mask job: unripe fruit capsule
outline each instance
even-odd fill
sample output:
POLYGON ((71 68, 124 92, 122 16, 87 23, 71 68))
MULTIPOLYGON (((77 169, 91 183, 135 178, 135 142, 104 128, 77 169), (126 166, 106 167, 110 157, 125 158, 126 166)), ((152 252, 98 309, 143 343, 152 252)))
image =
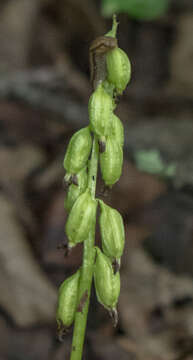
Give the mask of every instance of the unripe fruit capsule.
POLYGON ((122 93, 125 89, 130 79, 131 75, 131 67, 130 62, 126 53, 121 49, 117 47, 107 53, 106 58, 107 69, 108 77, 108 81, 114 85, 116 89, 118 94, 122 94, 122 93))
POLYGON ((107 256, 103 254, 99 248, 96 248, 96 260, 94 270, 94 275, 95 287, 98 300, 106 309, 110 310, 114 310, 116 307, 120 291, 120 276, 118 271, 115 275, 112 267, 110 260, 107 256))
POLYGON ((100 84, 91 96, 89 102, 88 108, 89 112, 89 116, 91 129, 94 133, 100 137, 108 135, 110 131, 112 114, 113 108, 113 103, 112 99, 109 94, 105 91, 102 85, 103 84, 100 84))
POLYGON ((69 174, 75 174, 79 172, 86 164, 88 160, 91 151, 92 143, 92 138, 90 132, 89 127, 86 127, 76 132, 72 137, 68 145, 64 160, 64 167, 69 174))
POLYGON ((102 240, 102 244, 103 252, 113 261, 114 259, 118 260, 122 255, 124 247, 125 239, 125 235, 123 221, 121 216, 117 210, 112 208, 104 203, 102 200, 99 201, 101 210, 99 221, 102 240))
POLYGON ((70 327, 73 323, 77 305, 78 297, 78 289, 80 273, 80 269, 77 272, 68 278, 60 285, 58 297, 58 304, 57 308, 56 319, 58 326, 58 330, 59 336, 62 335, 66 328, 70 327))
POLYGON ((66 233, 69 240, 68 244, 70 248, 83 241, 88 238, 89 233, 96 219, 96 211, 98 202, 92 198, 88 190, 78 197, 73 206, 68 217, 66 225, 66 233))
POLYGON ((109 136, 108 137, 106 141, 106 148, 104 153, 100 154, 100 166, 103 180, 107 186, 111 186, 116 183, 119 179, 121 175, 122 171, 123 157, 123 152, 121 147, 120 144, 115 141, 113 137, 109 136))
POLYGON ((79 196, 86 190, 87 186, 87 182, 88 178, 87 169, 85 166, 77 175, 78 185, 71 184, 69 187, 66 198, 64 202, 64 206, 67 211, 70 211, 73 205, 79 196))
POLYGON ((120 119, 114 113, 112 117, 112 122, 111 133, 110 135, 112 139, 113 139, 119 143, 122 148, 124 144, 124 130, 123 125, 120 119))

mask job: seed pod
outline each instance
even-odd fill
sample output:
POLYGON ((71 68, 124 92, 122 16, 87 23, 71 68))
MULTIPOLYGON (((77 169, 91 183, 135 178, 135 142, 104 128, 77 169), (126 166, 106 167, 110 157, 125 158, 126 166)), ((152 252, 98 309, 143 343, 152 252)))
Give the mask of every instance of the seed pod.
POLYGON ((99 248, 96 248, 96 255, 97 253, 96 260, 94 270, 94 275, 95 287, 98 300, 106 309, 110 310, 114 310, 116 306, 118 299, 120 291, 120 276, 118 271, 115 275, 112 267, 110 260, 107 256, 103 254, 99 248))
POLYGON ((87 169, 85 166, 77 175, 78 185, 71 184, 68 190, 66 198, 64 202, 64 206, 67 211, 70 211, 73 205, 79 196, 86 190, 87 186, 88 175, 87 174, 87 169))
POLYGON ((111 186, 118 181, 121 175, 122 170, 123 158, 123 152, 121 147, 110 135, 107 139, 106 144, 106 149, 104 153, 100 154, 100 166, 103 180, 104 180, 106 186, 111 186))
POLYGON ((119 143, 122 148, 124 144, 124 130, 123 125, 120 119, 114 114, 113 113, 112 120, 111 134, 110 134, 112 139, 113 139, 119 143))
POLYGON ((73 205, 66 223, 66 233, 68 237, 69 241, 69 246, 70 248, 83 241, 87 238, 92 227, 95 222, 96 218, 97 201, 92 198, 88 190, 81 195, 80 195, 73 205))
POLYGON ((64 167, 66 170, 68 174, 75 174, 79 172, 86 164, 88 160, 91 150, 92 142, 92 138, 90 132, 89 127, 86 127, 76 132, 72 137, 68 145, 64 160, 64 167))
POLYGON ((119 212, 115 209, 114 209, 107 205, 101 200, 99 201, 101 210, 99 221, 102 240, 102 244, 103 252, 113 261, 114 259, 118 260, 122 255, 124 247, 125 237, 123 221, 121 216, 119 212))
POLYGON ((61 338, 64 333, 65 333, 65 329, 71 326, 74 320, 74 318, 76 310, 78 298, 78 289, 80 273, 80 269, 77 272, 68 278, 60 285, 58 297, 58 303, 57 308, 56 319, 58 326, 58 333, 61 338))
POLYGON ((108 135, 110 131, 112 114, 113 107, 113 103, 112 99, 109 94, 105 91, 102 85, 103 84, 100 84, 91 96, 90 98, 88 107, 91 129, 94 133, 100 137, 108 135))
POLYGON ((108 77, 108 81, 113 84, 116 88, 118 94, 122 94, 122 93, 125 89, 130 79, 131 75, 131 65, 127 55, 123 50, 117 47, 107 53, 106 58, 107 69, 108 77))

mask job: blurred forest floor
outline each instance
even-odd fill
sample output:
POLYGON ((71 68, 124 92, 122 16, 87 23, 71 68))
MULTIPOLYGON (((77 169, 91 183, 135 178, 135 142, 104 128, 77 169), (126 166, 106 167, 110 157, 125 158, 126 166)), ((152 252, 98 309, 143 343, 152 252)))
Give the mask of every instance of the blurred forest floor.
MULTIPOLYGON (((87 0, 3 0, 0 4, 0 202, 0 360, 57 360, 68 359, 72 332, 67 333, 63 343, 57 342, 56 333, 55 314, 58 285, 80 265, 82 247, 78 246, 67 259, 58 247, 63 242, 66 216, 63 205, 65 194, 62 184, 64 174, 62 164, 66 146, 73 132, 88 123, 87 105, 90 94, 88 51, 90 42, 98 36, 104 34, 111 26, 111 20, 106 20, 101 16, 98 2, 87 0)), ((108 315, 92 295, 85 349, 85 359, 104 360, 188 360, 193 359, 193 192, 193 28, 193 4, 191 0, 181 1, 173 0, 170 12, 158 21, 140 22, 130 19, 125 15, 119 15, 119 44, 130 56, 133 72, 132 81, 120 102, 118 113, 125 126, 125 159, 123 175, 105 201, 118 209, 124 217, 126 226, 126 246, 121 269, 122 288, 119 304, 119 325, 115 330, 108 315), (138 170, 134 161, 137 151, 156 151, 165 164, 176 164, 176 172, 170 180, 138 170)), ((97 188, 101 197, 102 183, 97 188)))

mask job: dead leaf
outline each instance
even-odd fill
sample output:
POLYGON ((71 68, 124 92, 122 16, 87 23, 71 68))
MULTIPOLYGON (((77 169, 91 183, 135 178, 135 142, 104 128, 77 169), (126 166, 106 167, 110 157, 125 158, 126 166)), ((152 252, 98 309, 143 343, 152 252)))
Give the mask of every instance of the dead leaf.
POLYGON ((23 230, 21 226, 16 219, 13 205, 2 194, 0 197, 0 224, 1 232, 0 263, 0 304, 13 319, 16 324, 23 326, 32 325, 47 322, 52 322, 55 316, 56 298, 56 291, 47 278, 32 255, 32 251, 28 243, 23 230))

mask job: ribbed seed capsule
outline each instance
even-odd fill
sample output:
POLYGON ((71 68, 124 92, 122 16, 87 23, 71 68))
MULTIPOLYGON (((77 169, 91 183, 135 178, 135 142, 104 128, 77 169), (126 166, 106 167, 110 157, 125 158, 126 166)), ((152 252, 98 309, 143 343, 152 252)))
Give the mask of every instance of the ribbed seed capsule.
POLYGON ((80 269, 77 272, 68 278, 60 285, 58 297, 58 303, 57 308, 56 319, 58 326, 58 334, 61 338, 64 333, 66 328, 70 327, 73 323, 77 305, 78 295, 78 289, 80 273, 80 269))
POLYGON ((124 130, 123 125, 120 119, 114 114, 113 113, 112 120, 111 134, 110 134, 112 139, 113 139, 119 143, 122 148, 124 144, 124 130))
POLYGON ((69 241, 68 245, 70 248, 83 241, 87 238, 92 227, 95 222, 96 218, 97 201, 92 198, 88 190, 78 197, 78 198, 75 202, 71 210, 66 223, 66 232, 69 241))
POLYGON ((92 138, 90 132, 89 127, 86 127, 76 132, 72 137, 68 145, 64 160, 64 167, 69 174, 75 174, 79 172, 86 164, 88 160, 91 151, 92 143, 92 138))
POLYGON ((103 254, 99 248, 96 248, 96 259, 94 271, 94 279, 96 292, 98 300, 106 309, 110 310, 114 310, 116 307, 120 291, 120 276, 118 271, 115 275, 112 267, 110 260, 107 256, 103 254))
POLYGON ((72 184, 69 187, 66 198, 64 202, 64 206, 67 211, 70 211, 73 205, 79 196, 83 193, 84 193, 87 187, 88 174, 87 173, 87 167, 84 167, 77 175, 78 185, 72 184))
POLYGON ((100 84, 91 96, 89 102, 88 108, 89 112, 89 117, 90 121, 91 129, 94 133, 100 137, 108 135, 110 131, 112 114, 113 108, 113 103, 112 99, 109 94, 105 91, 102 85, 103 84, 100 84))
POLYGON ((121 147, 119 143, 114 140, 113 137, 109 136, 108 137, 106 141, 106 148, 104 153, 100 154, 100 166, 103 180, 107 186, 111 186, 116 183, 119 179, 121 175, 122 171, 123 157, 123 152, 121 147))
POLYGON ((117 47, 107 53, 106 58, 107 69, 108 77, 108 81, 114 85, 116 89, 118 94, 122 94, 122 93, 125 89, 130 79, 131 75, 131 67, 130 62, 126 53, 121 49, 117 47))
POLYGON ((118 260, 122 255, 124 247, 125 239, 125 235, 123 222, 122 218, 120 214, 117 210, 112 208, 104 203, 102 200, 99 201, 101 210, 99 221, 102 240, 102 244, 103 252, 113 261, 114 259, 118 260))

